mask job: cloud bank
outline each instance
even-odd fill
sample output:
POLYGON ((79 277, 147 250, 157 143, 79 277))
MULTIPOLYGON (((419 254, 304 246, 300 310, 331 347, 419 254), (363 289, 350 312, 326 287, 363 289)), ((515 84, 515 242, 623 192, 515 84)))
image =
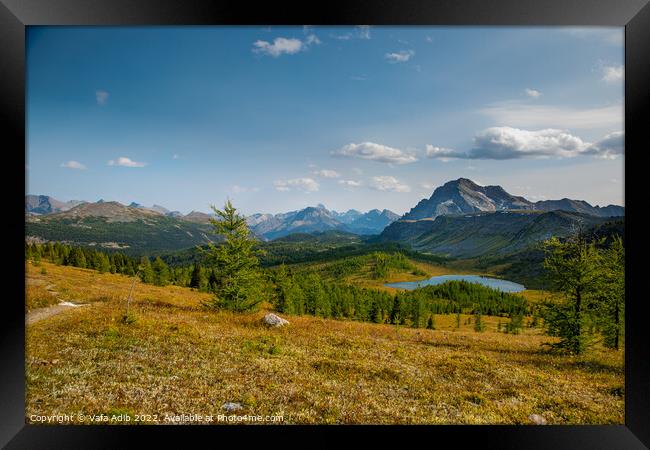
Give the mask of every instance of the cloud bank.
POLYGON ((60 164, 60 167, 72 169, 81 170, 85 170, 87 167, 83 164, 77 161, 71 160, 64 163, 60 164))
POLYGON ((108 163, 109 166, 113 166, 132 167, 132 168, 139 167, 143 167, 147 165, 145 164, 147 163, 134 161, 127 157, 122 156, 114 160, 109 160, 108 163))
POLYGON ((624 68, 621 64, 617 66, 603 66, 602 71, 603 73, 602 80, 608 83, 613 83, 622 82, 624 75, 624 68))
POLYGON ((346 187, 359 187, 363 184, 359 181, 353 180, 340 180, 339 179, 338 184, 342 185, 346 187))
POLYGON ((412 154, 399 149, 380 144, 369 142, 363 142, 358 144, 351 143, 337 150, 331 152, 331 155, 341 157, 355 158, 369 160, 386 163, 399 164, 406 164, 416 162, 417 158, 412 154))
POLYGON ((266 41, 260 40, 253 42, 253 52, 268 55, 276 58, 284 54, 295 54, 306 49, 306 46, 300 39, 279 37, 274 39, 272 43, 266 41))
POLYGON ((274 182, 275 189, 282 192, 286 192, 294 190, 305 192, 315 192, 319 190, 319 185, 316 181, 311 178, 295 178, 297 179, 282 180, 278 180, 274 182))
POLYGON ((581 155, 592 155, 598 158, 613 159, 624 153, 624 132, 614 132, 607 135, 602 139, 594 143, 587 142, 565 130, 548 128, 534 131, 510 127, 491 127, 477 134, 474 138, 474 147, 467 152, 427 145, 426 153, 429 158, 448 159, 452 158, 471 159, 489 159, 498 160, 532 158, 569 158, 581 155))
POLYGON ((535 99, 540 97, 541 96, 541 92, 535 89, 527 88, 525 89, 525 93, 528 97, 533 98, 535 99))
POLYGON ((386 60, 391 63, 401 63, 409 61, 415 54, 415 51, 411 50, 402 50, 402 51, 390 53, 386 53, 385 56, 386 60))
POLYGON ((393 176, 373 176, 372 179, 371 187, 377 190, 382 191, 404 193, 410 192, 411 190, 410 186, 403 184, 393 176))
POLYGON ((319 170, 312 171, 312 174, 324 178, 339 178, 341 175, 337 172, 333 170, 323 169, 319 170))

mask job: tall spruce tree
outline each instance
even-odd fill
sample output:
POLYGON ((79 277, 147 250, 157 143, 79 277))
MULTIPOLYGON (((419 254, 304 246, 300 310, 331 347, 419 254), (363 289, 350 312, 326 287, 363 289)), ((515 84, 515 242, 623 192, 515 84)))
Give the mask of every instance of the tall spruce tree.
POLYGON ((622 239, 617 236, 613 240, 609 247, 602 251, 602 270, 601 287, 597 296, 597 305, 599 318, 598 322, 602 330, 605 346, 616 349, 620 348, 624 327, 625 289, 625 254, 622 239))
POLYGON ((198 289, 200 289, 203 283, 202 278, 202 272, 201 265, 197 262, 194 266, 192 272, 190 282, 190 287, 198 289))
POLYGON ((155 259, 151 266, 153 274, 153 282, 155 285, 162 286, 169 284, 170 279, 170 275, 169 268, 159 256, 155 258, 155 259))
POLYGON ((588 242, 583 228, 579 225, 568 238, 563 242, 554 237, 544 243, 546 254, 544 264, 555 290, 561 294, 559 301, 545 303, 545 324, 550 335, 559 337, 560 341, 551 345, 551 347, 564 350, 570 353, 577 354, 584 353, 588 340, 587 329, 585 325, 587 306, 592 301, 600 286, 602 274, 600 260, 600 255, 594 243, 588 242))
POLYGON ((262 300, 260 285, 261 281, 258 254, 256 250, 256 241, 252 238, 245 218, 237 213, 236 209, 229 200, 225 204, 223 211, 211 206, 218 219, 209 220, 214 228, 214 233, 224 238, 224 242, 218 245, 210 243, 208 247, 207 261, 211 264, 216 279, 214 283, 214 298, 205 305, 214 308, 222 308, 239 312, 257 309, 262 300))
POLYGON ((139 268, 138 272, 142 282, 147 283, 154 283, 154 275, 150 260, 147 256, 143 256, 141 259, 139 268))

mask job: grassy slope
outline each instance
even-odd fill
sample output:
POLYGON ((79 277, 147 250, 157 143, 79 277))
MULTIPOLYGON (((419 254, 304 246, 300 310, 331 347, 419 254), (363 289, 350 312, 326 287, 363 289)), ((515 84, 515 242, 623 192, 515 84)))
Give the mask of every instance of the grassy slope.
POLYGON ((410 329, 392 326, 288 316, 291 325, 281 329, 267 329, 258 323, 264 311, 248 315, 208 312, 198 305, 208 295, 182 288, 136 284, 133 309, 139 319, 129 326, 118 322, 132 280, 126 277, 43 263, 48 273, 42 274, 37 267, 28 266, 28 282, 53 285, 61 298, 94 303, 90 307, 72 309, 27 327, 26 417, 32 414, 76 413, 96 414, 118 412, 155 414, 176 413, 220 414, 224 401, 242 402, 246 408, 237 414, 283 414, 285 423, 528 423, 528 414, 541 414, 551 423, 623 423, 623 353, 601 350, 592 356, 579 358, 547 355, 540 350, 540 344, 551 339, 527 328, 521 336, 495 332, 497 318, 485 318, 489 330, 481 334, 471 331, 473 325, 464 325, 454 332, 454 316, 437 316, 438 330, 410 329))

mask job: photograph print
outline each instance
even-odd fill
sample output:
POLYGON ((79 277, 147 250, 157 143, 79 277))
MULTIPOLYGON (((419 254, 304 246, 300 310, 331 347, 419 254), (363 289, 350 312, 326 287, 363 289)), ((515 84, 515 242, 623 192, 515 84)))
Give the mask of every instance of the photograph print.
POLYGON ((28 26, 26 30, 25 355, 25 423, 37 425, 168 425, 421 424, 600 425, 625 423, 625 366, 624 27, 306 26, 196 26, 132 27, 28 26))

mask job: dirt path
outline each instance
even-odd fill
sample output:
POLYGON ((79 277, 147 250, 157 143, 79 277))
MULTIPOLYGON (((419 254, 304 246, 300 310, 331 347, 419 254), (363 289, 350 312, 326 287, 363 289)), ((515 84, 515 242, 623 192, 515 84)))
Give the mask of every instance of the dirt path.
POLYGON ((36 309, 27 313, 25 318, 27 326, 34 323, 60 313, 66 310, 78 307, 87 306, 87 304, 76 304, 69 302, 62 302, 56 305, 48 307, 36 309))

